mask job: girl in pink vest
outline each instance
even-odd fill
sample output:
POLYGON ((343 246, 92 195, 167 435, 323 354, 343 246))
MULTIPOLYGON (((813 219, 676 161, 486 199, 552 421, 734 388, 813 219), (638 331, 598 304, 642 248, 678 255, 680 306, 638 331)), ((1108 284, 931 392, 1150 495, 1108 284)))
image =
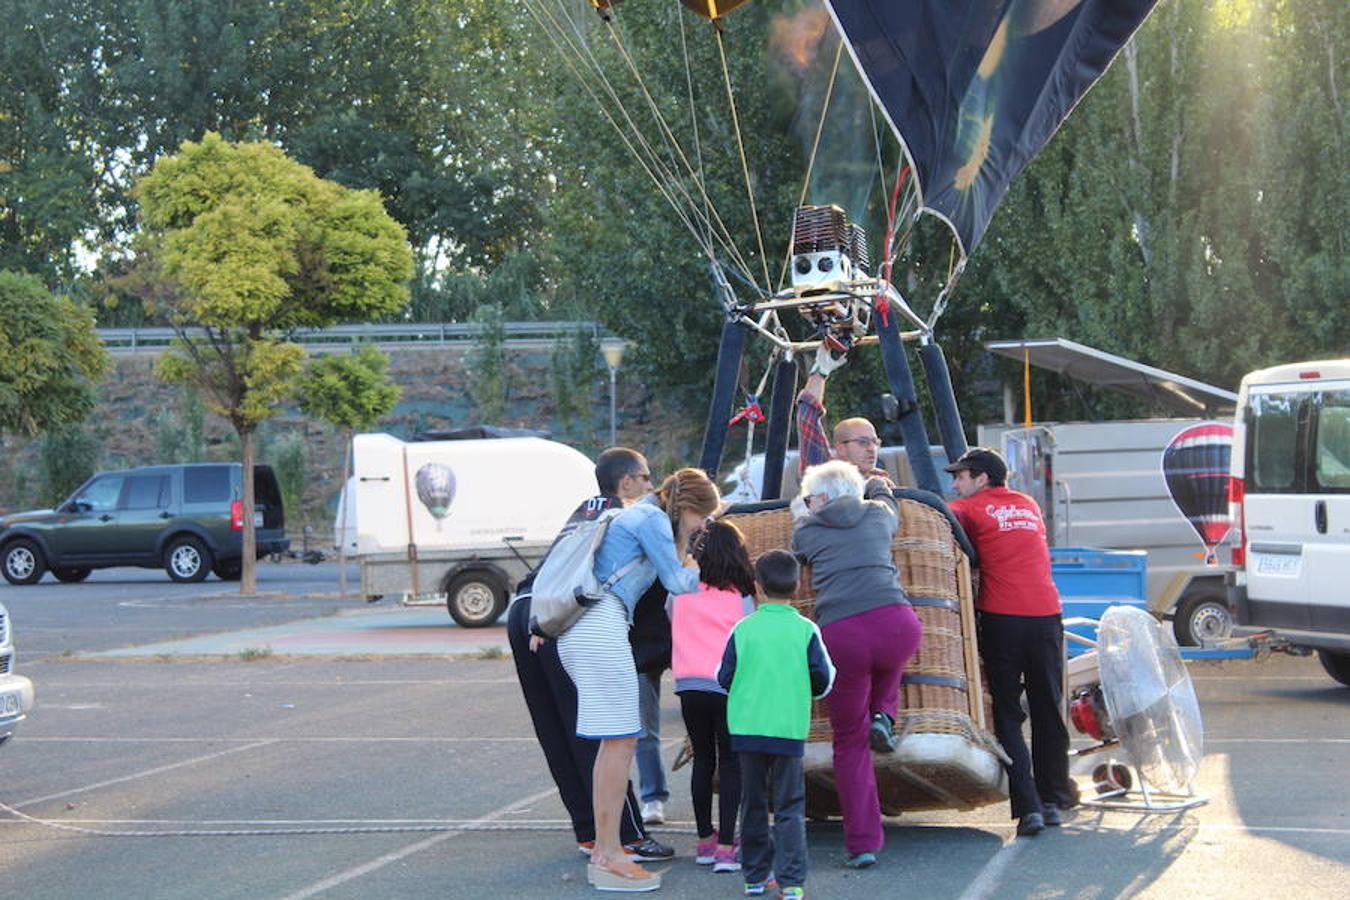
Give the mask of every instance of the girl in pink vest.
POLYGON ((667 604, 672 626, 672 669, 686 727, 693 749, 691 790, 699 840, 696 853, 696 863, 713 866, 713 872, 737 872, 741 867, 736 857, 735 834, 741 791, 738 759, 731 747, 726 715, 728 697, 716 678, 730 632, 736 623, 754 610, 755 585, 753 570, 741 531, 728 522, 711 522, 697 538, 693 554, 700 567, 700 591, 672 596, 667 604), (714 773, 719 777, 719 828, 714 832, 711 814, 714 773))

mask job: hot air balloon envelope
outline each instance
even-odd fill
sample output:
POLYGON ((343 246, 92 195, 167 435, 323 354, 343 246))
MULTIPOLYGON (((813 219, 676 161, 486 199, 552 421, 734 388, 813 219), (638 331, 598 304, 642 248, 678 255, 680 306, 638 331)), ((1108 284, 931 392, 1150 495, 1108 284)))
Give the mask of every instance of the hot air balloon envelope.
POLYGON ((1148 15, 1157 0, 826 0, 859 70, 905 146, 919 184, 923 206, 948 221, 967 254, 979 243, 991 216, 1013 179, 1031 161, 1148 15))
POLYGON ((1206 549, 1207 563, 1216 563, 1215 549, 1227 535, 1232 524, 1228 509, 1228 487, 1233 427, 1226 423, 1209 422, 1187 427, 1173 437, 1164 450, 1162 458, 1163 475, 1174 503, 1196 532, 1206 549))

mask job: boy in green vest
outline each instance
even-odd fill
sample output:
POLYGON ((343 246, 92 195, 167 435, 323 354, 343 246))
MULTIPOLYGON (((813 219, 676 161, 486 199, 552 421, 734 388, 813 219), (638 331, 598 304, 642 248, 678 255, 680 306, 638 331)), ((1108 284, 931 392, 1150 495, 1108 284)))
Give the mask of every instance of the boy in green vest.
POLYGON ((777 878, 781 898, 802 898, 807 867, 805 824, 804 744, 809 731, 811 699, 826 696, 834 682, 835 670, 816 625, 791 607, 801 568, 792 553, 777 549, 765 552, 755 564, 756 580, 763 599, 756 611, 736 624, 727 642, 717 681, 728 691, 727 719, 733 748, 738 754, 742 773, 742 858, 746 895, 764 895, 777 878), (766 780, 771 781, 774 821, 773 835, 769 831, 766 780))

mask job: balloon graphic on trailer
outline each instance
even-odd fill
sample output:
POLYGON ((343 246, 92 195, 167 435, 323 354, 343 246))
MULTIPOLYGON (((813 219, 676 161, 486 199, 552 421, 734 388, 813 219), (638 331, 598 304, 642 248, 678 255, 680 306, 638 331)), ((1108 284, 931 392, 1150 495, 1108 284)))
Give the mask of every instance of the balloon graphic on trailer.
POLYGON ((1233 426, 1218 422, 1207 422, 1187 427, 1174 436, 1163 451, 1162 468, 1168 490, 1175 505, 1195 530, 1206 550, 1206 564, 1213 565, 1217 563, 1216 549, 1230 531, 1232 523, 1228 508, 1228 488, 1233 426))
POLYGON ((419 499, 435 519, 439 530, 442 522, 448 514, 456 492, 456 478, 451 468, 443 464, 434 462, 425 464, 418 469, 414 479, 419 499))

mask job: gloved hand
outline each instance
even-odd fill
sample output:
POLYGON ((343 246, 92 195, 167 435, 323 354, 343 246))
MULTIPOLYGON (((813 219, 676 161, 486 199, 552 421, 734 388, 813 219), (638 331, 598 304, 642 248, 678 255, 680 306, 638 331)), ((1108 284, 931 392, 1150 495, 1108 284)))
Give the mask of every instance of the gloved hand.
POLYGON ((818 374, 827 377, 834 371, 847 363, 847 353, 833 354, 826 345, 822 344, 816 351, 815 360, 810 369, 810 374, 818 374))

